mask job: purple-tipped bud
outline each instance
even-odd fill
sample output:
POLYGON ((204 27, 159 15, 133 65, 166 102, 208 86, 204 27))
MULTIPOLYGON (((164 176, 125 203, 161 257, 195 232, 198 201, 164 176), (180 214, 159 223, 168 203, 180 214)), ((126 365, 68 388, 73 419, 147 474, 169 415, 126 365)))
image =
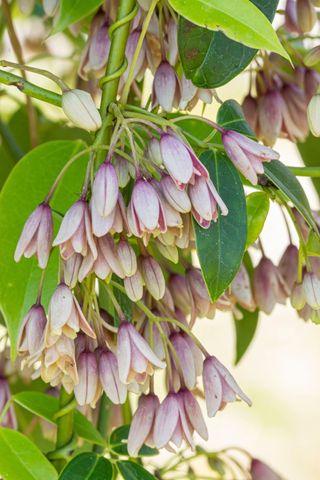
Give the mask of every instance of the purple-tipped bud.
POLYGON ((311 272, 312 273, 306 272, 304 275, 302 284, 305 296, 306 302, 309 306, 316 310, 320 309, 320 281, 315 274, 311 272))
POLYGON ((97 254, 96 246, 93 237, 89 207, 86 201, 82 200, 77 200, 67 212, 63 219, 58 233, 53 243, 53 247, 59 245, 62 258, 66 260, 70 258, 75 253, 80 253, 85 257, 90 251, 93 257, 96 258, 97 254))
POLYGON ((282 112, 283 100, 281 94, 278 90, 273 90, 268 92, 263 96, 259 99, 258 114, 259 112, 259 137, 265 144, 272 147, 280 135, 282 124, 282 112))
POLYGON ((282 256, 278 266, 280 274, 281 274, 287 286, 290 291, 296 281, 298 272, 298 257, 299 253, 297 248, 294 244, 290 244, 285 251, 282 256))
POLYGON ((105 21, 93 34, 90 39, 90 42, 88 54, 88 63, 85 68, 87 72, 91 70, 98 71, 105 67, 109 55, 110 45, 111 44, 108 33, 108 26, 105 21))
POLYGON ((296 309, 297 310, 302 310, 306 303, 306 299, 303 286, 302 283, 295 283, 292 288, 291 299, 290 297, 292 307, 296 309))
POLYGON ((73 254, 69 259, 64 262, 64 280, 67 286, 68 286, 72 289, 75 287, 78 281, 79 272, 81 265, 83 261, 83 258, 81 254, 73 254))
POLYGON ((47 322, 46 315, 43 307, 39 304, 34 304, 23 319, 20 329, 19 337, 17 342, 19 354, 27 358, 28 362, 32 363, 37 360, 44 347, 44 339, 45 329, 47 322))
POLYGON ((308 110, 307 108, 308 116, 308 121, 310 129, 312 133, 315 137, 320 137, 320 94, 315 94, 311 99, 308 105, 308 110))
POLYGON ((119 327, 117 341, 117 356, 119 371, 119 377, 121 382, 127 384, 135 380, 138 383, 144 383, 147 375, 153 375, 154 367, 165 368, 165 363, 160 360, 151 349, 149 345, 146 341, 136 330, 133 325, 127 322, 123 322, 119 327))
POLYGON ((143 232, 147 232, 151 233, 160 230, 160 232, 166 232, 166 224, 162 204, 156 191, 148 181, 141 179, 139 179, 136 183, 133 189, 130 204, 128 208, 131 209, 132 220, 133 220, 136 232, 141 236, 143 232))
POLYGON ((105 236, 98 239, 98 246, 102 254, 109 265, 112 271, 119 277, 123 279, 126 276, 124 271, 113 239, 110 234, 105 236))
POLYGON ((156 300, 160 300, 164 296, 165 290, 165 281, 163 273, 160 266, 153 257, 149 256, 144 258, 141 262, 141 271, 146 287, 149 292, 156 300))
POLYGON ((151 446, 154 446, 153 435, 153 431, 156 415, 160 405, 158 397, 152 393, 147 395, 142 395, 139 400, 139 405, 132 419, 128 439, 128 449, 129 455, 133 457, 137 456, 141 448, 145 443, 151 446))
POLYGON ((81 330, 87 335, 92 338, 96 338, 95 334, 83 314, 78 302, 69 289, 63 282, 56 289, 51 298, 48 311, 48 328, 46 342, 50 344, 63 334, 72 339, 76 338, 77 333, 81 330))
POLYGON ((204 361, 203 372, 203 382, 208 416, 213 417, 218 411, 223 409, 226 404, 230 402, 236 401, 238 397, 244 401, 250 406, 253 405, 251 401, 240 388, 234 378, 223 364, 215 357, 211 356, 204 361))
POLYGON ((192 268, 187 273, 186 279, 193 298, 193 303, 195 307, 198 316, 202 317, 206 317, 212 305, 211 300, 200 269, 192 268))
POLYGON ((263 169, 262 162, 268 161, 279 158, 279 154, 270 148, 265 146, 263 146, 243 135, 237 132, 230 130, 228 130, 223 133, 222 138, 226 152, 230 159, 238 169, 252 184, 257 185, 257 174, 262 174, 264 170, 263 169))
POLYGON ((181 213, 187 213, 191 211, 191 203, 188 195, 186 191, 178 189, 174 181, 168 174, 162 177, 160 184, 162 191, 168 203, 176 210, 181 213))
MULTIPOLYGON (((136 29, 130 33, 127 41, 125 54, 128 62, 128 66, 126 70, 123 75, 123 80, 125 81, 127 80, 130 68, 137 46, 140 37, 141 31, 136 29)), ((145 67, 145 63, 146 47, 144 41, 140 50, 137 61, 135 65, 133 78, 139 81, 142 77, 145 67)))
POLYGON ((124 279, 124 285, 126 292, 126 293, 130 300, 134 302, 140 301, 143 296, 143 286, 144 284, 143 279, 139 270, 137 270, 134 275, 131 276, 124 279))
POLYGON ((285 299, 290 293, 277 267, 272 262, 269 258, 263 257, 254 272, 253 284, 254 286, 254 295, 257 306, 265 313, 270 314, 275 306, 277 302, 285 303, 285 299))
POLYGON ((245 117, 250 126, 254 132, 257 132, 258 120, 258 106, 257 99, 253 97, 249 94, 245 98, 243 102, 242 107, 245 117))
POLYGON ((112 212, 117 204, 119 191, 118 178, 115 170, 112 164, 104 162, 100 167, 95 177, 92 190, 93 201, 96 209, 99 215, 103 217, 108 217, 112 212))
POLYGON ((178 187, 183 190, 187 184, 194 180, 194 175, 200 175, 206 178, 210 178, 207 170, 193 152, 193 151, 186 146, 182 141, 170 134, 162 134, 160 141, 160 145, 163 162, 168 172, 178 187))
POLYGON ((110 351, 103 351, 100 356, 99 361, 99 376, 102 387, 109 399, 115 404, 122 404, 125 402, 127 395, 127 387, 120 381, 118 365, 116 356, 110 351))
POLYGON ((175 305, 187 316, 191 311, 191 307, 193 303, 193 299, 191 291, 189 285, 186 280, 186 278, 179 275, 173 275, 170 279, 169 284, 169 288, 173 298, 175 305))
POLYGON ((175 71, 173 67, 167 62, 163 61, 159 66, 156 72, 154 77, 153 88, 153 103, 161 106, 163 110, 167 112, 172 112, 173 106, 179 104, 180 91, 180 87, 179 80, 175 71))
POLYGON ((136 273, 137 269, 137 260, 135 252, 132 247, 128 242, 124 240, 120 240, 117 247, 117 252, 120 263, 123 271, 126 277, 130 277, 136 273))
POLYGON ((80 128, 90 131, 97 131, 101 126, 101 116, 91 96, 88 92, 77 89, 64 92, 62 96, 62 109, 70 121, 80 128))
POLYGON ((253 458, 251 462, 250 471, 250 475, 251 473, 252 480, 280 480, 283 478, 279 475, 265 463, 255 458, 253 458))
POLYGON ((231 291, 237 302, 240 305, 244 308, 249 311, 253 311, 256 309, 256 305, 253 296, 251 285, 250 278, 246 269, 242 263, 238 272, 231 285, 231 291))
MULTIPOLYGON (((174 333, 170 336, 170 340, 174 348, 180 364, 182 370, 183 380, 186 387, 191 390, 195 388, 196 384, 196 368, 192 351, 189 346, 189 344, 186 339, 183 333, 178 332, 174 333)), ((176 367, 178 368, 178 364, 176 367)), ((173 359, 174 362, 174 356, 173 359)))
POLYGON ((297 0, 297 21, 300 28, 302 32, 306 33, 311 31, 315 24, 317 20, 317 13, 315 9, 310 0, 297 0))
POLYGON ((14 258, 17 263, 23 255, 29 259, 32 255, 36 255, 40 268, 46 268, 50 253, 53 234, 53 228, 52 211, 48 204, 42 202, 29 217, 24 226, 15 251, 14 258))
POLYGON ((189 189, 189 194, 192 205, 192 213, 197 222, 204 228, 208 228, 212 220, 216 221, 218 217, 217 203, 219 205, 222 215, 228 215, 228 210, 218 193, 211 180, 196 176, 195 179, 194 184, 190 184, 189 189))
POLYGON ((89 405, 94 408, 99 397, 101 393, 101 390, 99 385, 98 368, 96 357, 95 353, 85 351, 80 354, 78 361, 77 362, 79 379, 79 383, 74 387, 74 391, 77 402, 81 406, 85 405, 89 405))

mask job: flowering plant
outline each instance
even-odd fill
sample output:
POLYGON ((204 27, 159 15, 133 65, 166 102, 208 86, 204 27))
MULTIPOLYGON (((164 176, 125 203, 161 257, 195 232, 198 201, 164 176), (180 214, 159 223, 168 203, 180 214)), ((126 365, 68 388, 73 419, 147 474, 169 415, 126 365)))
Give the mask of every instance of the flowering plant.
POLYGON ((215 417, 231 402, 241 400, 251 407, 251 400, 214 352, 214 345, 203 345, 194 331, 194 324, 214 317, 217 310, 233 316, 236 334, 236 364, 240 361, 254 337, 260 312, 270 315, 276 304, 289 302, 303 320, 320 324, 320 241, 317 212, 313 212, 296 176, 319 177, 320 168, 314 161, 314 136, 320 136, 320 49, 313 34, 317 19, 319 0, 287 0, 283 11, 276 0, 192 0, 94 0, 79 2, 68 0, 2 0, 1 35, 7 31, 2 46, 0 80, 10 113, 1 119, 0 268, 1 347, 0 384, 0 475, 4 480, 57 479, 208 479, 195 469, 194 459, 206 457, 212 478, 266 480, 283 478, 270 467, 239 447, 214 452, 197 444, 197 435, 208 441, 206 416, 215 417), (266 256, 260 237, 272 201, 280 207, 290 236, 279 264, 266 256), (218 89, 243 72, 249 80, 249 92, 245 91, 242 107, 234 100, 221 101, 218 89), (273 145, 281 137, 297 144, 306 165, 301 168, 286 166, 273 145), (162 448, 172 453, 169 460, 153 460, 162 448), (219 106, 215 120, 208 113, 208 104, 219 106), (276 33, 271 23, 277 12, 279 28, 276 33), (35 28, 32 34, 23 28, 27 21, 35 28))

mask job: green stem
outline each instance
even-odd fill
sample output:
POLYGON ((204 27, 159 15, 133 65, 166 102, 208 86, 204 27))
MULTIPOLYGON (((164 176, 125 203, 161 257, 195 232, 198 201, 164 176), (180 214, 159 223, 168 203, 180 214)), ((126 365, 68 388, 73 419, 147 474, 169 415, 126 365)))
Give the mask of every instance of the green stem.
MULTIPOLYGON (((74 417, 74 408, 69 412, 62 416, 58 418, 57 423, 56 451, 59 450, 71 442, 73 437, 74 417)), ((66 408, 73 400, 73 393, 68 394, 62 386, 61 388, 59 402, 59 409, 62 410, 66 408)), ((55 465, 58 471, 62 469, 65 463, 64 459, 56 460, 55 465)))
POLYGON ((303 176, 315 178, 320 178, 320 167, 288 167, 293 174, 297 176, 303 176))
MULTIPOLYGON (((104 392, 100 400, 99 415, 97 424, 97 428, 103 437, 106 437, 108 424, 112 413, 112 407, 113 407, 112 403, 108 398, 104 392)), ((93 449, 95 452, 100 453, 103 451, 103 447, 99 445, 95 445, 93 449)))
MULTIPOLYGON (((107 120, 103 125, 99 133, 102 136, 104 143, 109 143, 112 131, 113 121, 113 114, 108 111, 109 105, 116 100, 119 82, 120 77, 115 75, 120 70, 124 63, 125 59, 125 52, 130 26, 130 21, 119 25, 119 27, 113 30, 110 50, 106 72, 105 76, 101 102, 101 106, 100 110, 102 118, 106 118, 107 120), (110 77, 110 81, 107 81, 108 77, 110 77)), ((116 23, 119 23, 133 11, 136 5, 136 0, 120 0, 117 13, 117 18, 116 23)), ((101 154, 97 154, 98 160, 101 160, 101 154)))
POLYGON ((46 102, 57 106, 61 107, 62 103, 62 96, 56 93, 43 88, 39 87, 28 81, 19 76, 13 74, 0 69, 0 83, 10 86, 14 86, 18 88, 22 92, 26 95, 46 102))

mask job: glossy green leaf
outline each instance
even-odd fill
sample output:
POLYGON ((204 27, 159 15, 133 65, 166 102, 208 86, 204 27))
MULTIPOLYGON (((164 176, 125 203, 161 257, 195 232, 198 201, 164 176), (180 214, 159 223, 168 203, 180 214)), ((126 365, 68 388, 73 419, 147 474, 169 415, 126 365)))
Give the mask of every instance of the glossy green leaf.
POLYGON ((194 222, 196 237, 196 246, 201 267, 208 290, 213 301, 215 301, 226 289, 230 284, 239 269, 241 263, 245 248, 247 236, 247 228, 246 205, 243 187, 238 173, 226 155, 221 152, 206 151, 199 157, 209 171, 210 176, 218 191, 230 211, 227 216, 219 215, 217 222, 212 222, 209 229, 202 229, 199 225, 194 222))
POLYGON ((247 239, 247 247, 251 245, 256 241, 260 234, 262 230, 269 211, 269 199, 266 193, 262 192, 253 192, 246 197, 247 211, 248 234, 247 239))
MULTIPOLYGON (((55 416, 59 409, 59 400, 55 397, 40 392, 26 391, 16 393, 13 397, 14 402, 36 415, 54 424, 56 423, 55 416)), ((75 409, 74 415, 75 429, 76 434, 89 442, 103 446, 105 446, 106 442, 100 433, 96 428, 82 413, 75 409)))
POLYGON ((111 462, 107 459, 93 452, 86 452, 78 455, 69 462, 59 476, 59 480, 112 480, 113 476, 113 468, 111 462))
MULTIPOLYGON (((45 197, 59 172, 70 158, 85 147, 82 141, 56 141, 43 144, 31 151, 20 160, 11 172, 0 194, 0 308, 7 324, 11 342, 12 354, 15 355, 17 337, 21 321, 27 311, 35 301, 41 272, 35 259, 22 259, 19 263, 15 263, 13 258, 16 245, 24 224, 30 214, 45 197)), ((56 211, 64 213, 79 196, 87 162, 89 157, 85 155, 77 160, 68 170, 58 188, 51 204, 56 211)), ((42 298, 42 302, 46 307, 58 280, 58 253, 57 248, 51 257, 46 274, 42 298)))
POLYGON ((277 160, 274 160, 269 163, 264 163, 264 168, 265 174, 278 189, 284 194, 287 199, 291 201, 304 218, 311 228, 316 232, 318 231, 317 226, 313 217, 307 197, 301 185, 297 179, 284 164, 277 160))
POLYGON ((270 22, 262 12, 249 0, 230 0, 226 1, 216 0, 193 0, 192 2, 183 0, 169 0, 172 7, 182 16, 193 23, 211 30, 221 30, 231 39, 253 48, 270 50, 279 54, 288 59, 290 58, 280 42, 275 31, 270 22))
POLYGON ((13 430, 4 428, 0 428, 0 476, 5 480, 37 480, 41 479, 50 480, 56 480, 58 476, 56 471, 52 465, 38 448, 25 435, 13 430))
MULTIPOLYGON (((306 141, 302 143, 297 144, 300 154, 305 165, 309 167, 319 167, 320 162, 319 161, 319 153, 320 139, 310 134, 306 141)), ((312 178, 315 188, 320 196, 320 178, 312 178)))
POLYGON ((222 126, 228 129, 234 130, 245 135, 253 137, 255 136, 254 132, 251 129, 244 116, 243 111, 239 103, 232 99, 224 102, 221 106, 218 111, 217 118, 217 122, 222 126))
MULTIPOLYGON (((209 30, 194 24, 182 17, 179 20, 178 40, 180 56, 185 74, 196 85, 203 88, 215 88, 225 84, 246 68, 254 57, 257 51, 225 36, 223 32, 209 30)), ((268 19, 272 21, 278 4, 278 0, 250 0, 254 5, 259 8, 268 19)))
POLYGON ((103 4, 103 0, 60 0, 59 14, 58 19, 54 26, 52 33, 53 34, 63 30, 70 25, 91 14, 97 10, 99 6, 103 4))
POLYGON ((118 461, 117 466, 124 480, 156 480, 156 477, 154 476, 145 469, 140 465, 131 461, 118 461))
POLYGON ((310 231, 307 244, 307 251, 309 256, 320 256, 320 241, 319 236, 312 231, 310 231))
MULTIPOLYGON (((128 456, 127 441, 129 433, 130 425, 123 425, 116 429, 111 433, 109 443, 112 450, 119 455, 124 455, 128 456)), ((153 448, 143 445, 139 452, 139 456, 153 456, 159 453, 157 449, 153 448)))

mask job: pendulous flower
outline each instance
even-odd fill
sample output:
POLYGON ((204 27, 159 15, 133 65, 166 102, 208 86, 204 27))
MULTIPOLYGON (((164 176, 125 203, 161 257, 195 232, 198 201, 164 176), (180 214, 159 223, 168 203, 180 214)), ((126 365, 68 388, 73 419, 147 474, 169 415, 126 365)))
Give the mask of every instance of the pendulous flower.
POLYGON ((166 61, 160 62, 160 64, 155 74, 153 84, 153 105, 159 104, 165 112, 171 112, 174 106, 178 106, 180 98, 180 83, 177 75, 174 68, 166 61))
POLYGON ((77 366, 79 379, 79 383, 75 385, 74 390, 75 396, 77 401, 80 406, 89 405, 94 408, 101 394, 101 388, 99 383, 98 368, 96 356, 94 352, 87 351, 83 351, 79 356, 77 362, 77 366))
POLYGON ((19 354, 25 357, 28 363, 32 363, 38 359, 44 347, 45 331, 47 320, 43 306, 39 304, 33 305, 24 318, 21 325, 17 343, 19 354))
POLYGON ((158 397, 154 394, 151 393, 147 395, 142 394, 139 400, 138 407, 132 419, 128 439, 128 451, 130 456, 134 457, 138 455, 139 451, 144 444, 154 447, 153 433, 154 423, 160 404, 158 397))
POLYGON ((111 163, 106 161, 100 167, 97 172, 93 183, 92 192, 93 201, 96 209, 99 215, 103 217, 108 217, 112 212, 115 208, 118 200, 119 191, 118 178, 115 169, 111 163))
POLYGON ((117 359, 115 354, 109 350, 103 350, 100 355, 98 363, 99 367, 99 378, 103 389, 110 400, 116 405, 125 403, 127 395, 127 385, 121 382, 119 376, 119 371, 117 359))
POLYGON ((144 282, 147 289, 152 296, 156 300, 160 300, 164 296, 165 290, 165 279, 161 268, 157 262, 153 257, 149 256, 143 258, 141 262, 141 271, 144 282))
POLYGON ((74 90, 69 90, 63 93, 62 98, 62 108, 65 114, 71 122, 73 122, 78 127, 90 131, 97 131, 101 126, 101 116, 91 96, 88 92, 78 89, 72 89, 74 90))

